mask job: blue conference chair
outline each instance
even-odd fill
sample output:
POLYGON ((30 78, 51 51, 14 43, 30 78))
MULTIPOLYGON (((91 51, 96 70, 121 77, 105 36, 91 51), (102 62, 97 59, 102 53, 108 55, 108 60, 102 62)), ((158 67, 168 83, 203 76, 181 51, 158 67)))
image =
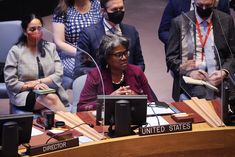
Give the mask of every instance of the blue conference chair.
MULTIPOLYGON (((4 67, 7 55, 10 49, 18 40, 18 39, 22 33, 21 23, 22 22, 17 20, 15 21, 6 21, 0 22, 0 65, 1 65, 0 69, 1 75, 0 90, 0 98, 2 99, 6 99, 8 98, 7 89, 4 80, 4 74, 3 76, 4 67)), ((10 104, 10 113, 20 113, 20 111, 16 110, 12 104, 10 104)))
MULTIPOLYGON (((22 32, 21 25, 21 21, 2 21, 4 22, 0 22, 0 61, 1 69, 0 68, 1 75, 0 73, 2 80, 3 78, 3 70, 7 55, 11 47, 16 43, 22 32)), ((4 82, 4 80, 3 79, 0 83, 0 98, 8 98, 8 96, 6 86, 4 82)))
POLYGON ((73 91, 73 101, 72 106, 70 112, 74 113, 75 112, 77 111, 77 105, 79 101, 81 92, 84 86, 86 81, 87 75, 83 75, 79 77, 74 80, 72 89, 73 91))

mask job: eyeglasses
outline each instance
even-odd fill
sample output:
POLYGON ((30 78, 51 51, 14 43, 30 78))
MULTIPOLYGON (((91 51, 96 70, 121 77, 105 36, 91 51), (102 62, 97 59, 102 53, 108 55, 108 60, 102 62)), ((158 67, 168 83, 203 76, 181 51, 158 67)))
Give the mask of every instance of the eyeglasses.
POLYGON ((114 54, 110 54, 112 55, 119 59, 123 59, 121 58, 126 57, 126 59, 129 55, 129 51, 127 49, 127 51, 115 53, 114 54))
POLYGON ((28 31, 33 32, 37 30, 40 31, 42 30, 42 26, 33 26, 35 27, 30 27, 29 26, 28 31))

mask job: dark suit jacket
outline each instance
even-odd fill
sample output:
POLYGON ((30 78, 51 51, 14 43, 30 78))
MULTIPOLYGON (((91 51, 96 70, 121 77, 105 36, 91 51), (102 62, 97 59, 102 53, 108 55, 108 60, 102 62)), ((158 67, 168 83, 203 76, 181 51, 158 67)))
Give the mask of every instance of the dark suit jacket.
MULTIPOLYGON (((105 30, 103 24, 103 20, 100 21, 100 22, 96 24, 81 30, 79 39, 78 43, 78 47, 86 51, 87 52, 97 61, 97 54, 102 38, 105 34, 105 30)), ((137 30, 132 26, 124 24, 120 24, 120 26, 123 36, 127 37, 130 41, 130 48, 129 46, 130 55, 128 59, 128 62, 132 64, 140 66, 143 71, 144 71, 145 67, 144 60, 140 44, 139 36, 137 30)), ((75 65, 74 74, 75 78, 84 74, 88 72, 90 68, 96 66, 89 59, 87 60, 83 54, 82 56, 79 52, 75 58, 75 65)))
MULTIPOLYGON (((88 74, 86 82, 81 94, 79 103, 78 104, 78 111, 81 111, 89 109, 95 109, 96 105, 96 99, 98 94, 103 94, 102 90, 102 86, 101 86, 99 74, 97 69, 96 68, 91 71, 88 74)), ((138 94, 140 95, 145 93, 148 97, 148 101, 153 102, 154 100, 151 90, 146 77, 143 72, 140 68, 134 65, 129 64, 127 68, 124 73, 125 75, 124 80, 126 84, 130 86, 130 88, 138 94)), ((103 79, 105 92, 106 95, 110 95, 114 90, 112 83, 112 81, 111 74, 109 69, 102 69, 101 71, 103 79)))
MULTIPOLYGON (((158 31, 158 35, 160 40, 166 45, 167 45, 168 38, 169 36, 169 32, 171 24, 171 20, 179 15, 183 12, 187 12, 190 11, 191 1, 192 0, 169 0, 167 5, 164 11, 161 21, 158 31)), ((219 0, 219 2, 217 8, 217 9, 229 14, 230 14, 229 5, 229 0, 219 0)))
MULTIPOLYGON (((235 68, 234 65, 234 61, 232 57, 234 56, 235 50, 235 31, 233 19, 231 16, 215 9, 212 17, 213 25, 214 41, 219 53, 219 55, 221 62, 221 68, 226 69, 231 72, 232 74, 235 68), (228 44, 227 46, 226 42, 227 40, 228 44)), ((189 27, 190 27, 189 23, 189 19, 182 15, 180 15, 172 21, 172 25, 170 30, 168 46, 166 56, 167 67, 174 73, 174 78, 173 91, 172 95, 175 101, 179 100, 180 91, 180 87, 179 83, 181 78, 180 73, 179 67, 182 61, 181 60, 182 47, 181 38, 181 27, 183 23, 189 27)), ((191 12, 186 13, 187 16, 194 21, 196 20, 194 11, 189 11, 191 12)), ((217 58, 217 62, 219 65, 218 61, 218 57, 216 57, 217 58)), ((219 56, 216 53, 215 56, 219 56)))

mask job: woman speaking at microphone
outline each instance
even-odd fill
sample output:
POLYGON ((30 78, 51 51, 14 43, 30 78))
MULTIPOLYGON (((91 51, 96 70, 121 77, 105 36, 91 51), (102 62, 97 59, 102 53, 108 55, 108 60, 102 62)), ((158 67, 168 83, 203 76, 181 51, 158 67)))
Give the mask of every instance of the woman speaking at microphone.
POLYGON ((61 85, 61 79, 63 75, 63 68, 58 55, 56 51, 56 46, 52 43, 46 41, 42 39, 42 28, 43 24, 42 19, 34 14, 31 14, 23 19, 21 24, 23 32, 17 43, 11 48, 9 52, 6 60, 4 72, 5 80, 9 95, 11 104, 13 104, 19 109, 25 111, 31 111, 40 110, 46 107, 54 111, 66 111, 65 105, 69 104, 68 103, 68 97, 61 85), (55 89, 56 92, 47 94, 38 95, 33 92, 33 90, 43 89, 45 90, 49 88, 49 87, 55 89))
MULTIPOLYGON (((148 101, 154 101, 152 95, 151 90, 145 75, 140 68, 134 65, 128 64, 129 50, 128 52, 129 43, 128 39, 122 36, 114 35, 115 34, 105 35, 101 42, 98 55, 101 74, 103 78, 105 94, 108 95, 139 95, 144 94, 148 96, 148 101)), ((86 82, 84 87, 81 93, 80 99, 77 110, 80 111, 88 110, 92 110, 96 108, 96 99, 98 94, 103 94, 101 81, 99 73, 97 67, 90 72, 88 74, 86 82)))

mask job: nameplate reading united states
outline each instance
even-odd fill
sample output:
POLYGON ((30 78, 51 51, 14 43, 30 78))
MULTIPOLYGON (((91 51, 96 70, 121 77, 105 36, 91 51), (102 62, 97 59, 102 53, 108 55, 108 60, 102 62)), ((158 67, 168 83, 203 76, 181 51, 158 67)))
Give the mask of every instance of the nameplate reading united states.
POLYGON ((191 131, 192 129, 192 123, 190 122, 182 122, 184 123, 179 123, 167 125, 163 125, 147 127, 140 127, 139 130, 139 135, 141 136, 154 134, 158 134, 169 133, 176 132, 191 131))

